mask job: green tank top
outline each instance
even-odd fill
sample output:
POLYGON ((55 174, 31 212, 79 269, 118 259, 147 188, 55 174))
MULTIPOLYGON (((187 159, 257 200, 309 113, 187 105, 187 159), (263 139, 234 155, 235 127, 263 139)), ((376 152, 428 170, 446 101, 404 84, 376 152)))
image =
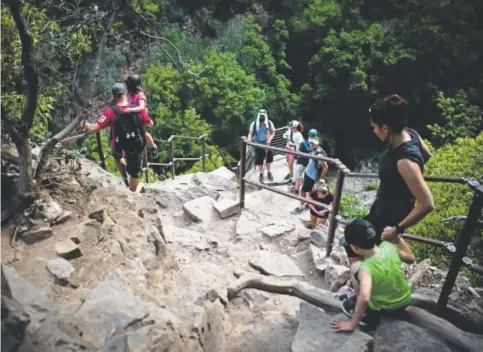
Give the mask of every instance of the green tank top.
POLYGON ((395 246, 389 242, 383 241, 379 246, 379 255, 367 258, 360 264, 359 270, 368 272, 372 279, 372 284, 371 297, 369 303, 370 308, 377 311, 382 310, 393 310, 405 307, 411 302, 411 289, 401 268, 401 260, 395 246))

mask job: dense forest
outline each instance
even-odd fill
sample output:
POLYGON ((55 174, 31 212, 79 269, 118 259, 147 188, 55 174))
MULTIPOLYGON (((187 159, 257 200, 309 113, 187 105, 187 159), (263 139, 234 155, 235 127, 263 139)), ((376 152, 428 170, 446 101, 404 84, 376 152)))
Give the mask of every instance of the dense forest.
MULTIPOLYGON (((209 135, 210 168, 236 162, 239 151, 238 136, 245 134, 258 109, 265 108, 276 126, 284 126, 292 119, 300 119, 308 128, 317 128, 323 135, 325 148, 352 168, 376 155, 383 146, 372 134, 368 120, 368 108, 375 99, 391 93, 399 93, 410 102, 410 124, 428 140, 435 152, 427 167, 426 174, 476 177, 483 182, 483 69, 483 23, 477 19, 483 12, 483 2, 471 0, 300 0, 221 0, 217 1, 155 0, 36 0, 22 1, 6 0, 2 10, 2 82, 2 138, 13 141, 20 153, 26 153, 26 141, 53 144, 52 137, 71 124, 76 124, 83 119, 96 120, 110 101, 110 85, 127 73, 140 73, 148 98, 149 112, 156 122, 151 132, 156 139, 167 139, 171 134, 209 135), (20 15, 31 35, 33 50, 30 56, 24 52, 23 30, 19 27, 20 15), (35 107, 29 99, 36 97, 35 107)), ((453 236, 453 225, 441 226, 440 217, 465 214, 471 194, 458 186, 432 185, 438 209, 416 232, 437 236, 453 236), (454 200, 454 192, 462 193, 454 200)), ((199 156, 201 146, 196 141, 176 144, 176 156, 199 156)), ((94 137, 70 147, 85 152, 88 157, 96 158, 94 137)), ((179 163, 177 172, 195 171, 200 165, 179 163)), ((161 146, 160 160, 168 161, 167 150, 161 146)), ((107 153, 107 134, 102 140, 107 153)), ((107 160, 112 170, 112 159, 107 160)))

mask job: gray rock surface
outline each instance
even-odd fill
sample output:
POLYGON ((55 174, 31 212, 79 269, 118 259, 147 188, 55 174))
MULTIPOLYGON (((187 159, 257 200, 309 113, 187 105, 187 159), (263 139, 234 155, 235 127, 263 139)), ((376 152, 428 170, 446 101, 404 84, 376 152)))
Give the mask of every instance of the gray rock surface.
POLYGON ((332 292, 337 292, 341 286, 343 286, 350 278, 350 269, 345 266, 337 264, 329 264, 325 271, 325 281, 329 287, 332 292))
POLYGON ((29 244, 33 244, 40 241, 44 240, 52 236, 53 234, 53 230, 49 227, 40 227, 42 228, 34 229, 22 234, 21 237, 24 242, 29 244))
POLYGON ((191 200, 183 204, 183 208, 186 214, 192 221, 197 222, 201 222, 209 224, 212 221, 214 212, 213 205, 215 201, 214 199, 208 196, 203 196, 203 197, 191 200))
POLYGON ((295 226, 291 223, 287 221, 281 221, 276 223, 262 228, 261 231, 263 234, 273 239, 290 232, 294 230, 295 226))
POLYGON ((259 258, 249 261, 250 266, 263 273, 268 275, 281 276, 304 276, 303 272, 299 268, 287 255, 283 254, 274 255, 268 252, 263 251, 259 253, 259 258))
POLYGON ((66 239, 66 240, 59 241, 59 242, 55 244, 54 249, 57 255, 62 258, 67 259, 73 259, 82 256, 82 253, 79 247, 75 242, 70 239, 66 239))
POLYGON ((222 198, 224 199, 219 199, 214 205, 215 210, 217 211, 220 217, 220 218, 224 219, 237 214, 241 211, 240 210, 239 201, 227 198, 222 198))
POLYGON ((407 322, 384 319, 382 324, 378 327, 374 336, 375 344, 375 351, 380 352, 432 352, 436 351, 441 352, 452 352, 450 348, 422 329, 415 326, 407 322))
POLYGON ((75 270, 71 263, 66 260, 62 258, 58 258, 51 260, 47 261, 46 266, 49 272, 55 277, 59 280, 63 281, 67 280, 74 271, 75 270))
MULTIPOLYGON (((318 352, 322 351, 339 352, 368 352, 372 351, 373 341, 372 337, 362 332, 357 330, 351 333, 337 333, 330 325, 331 321, 334 317, 328 315, 320 309, 306 302, 301 302, 298 320, 299 322, 295 336, 292 343, 291 352, 318 352)), ((342 320, 348 320, 343 314, 336 317, 342 320)))

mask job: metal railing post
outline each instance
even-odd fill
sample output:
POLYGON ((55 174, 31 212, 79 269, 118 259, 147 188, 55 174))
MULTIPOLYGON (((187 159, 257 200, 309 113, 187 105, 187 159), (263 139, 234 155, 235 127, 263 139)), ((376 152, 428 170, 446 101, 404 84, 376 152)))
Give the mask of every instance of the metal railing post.
POLYGON ((174 181, 175 175, 175 169, 174 152, 174 136, 172 136, 169 138, 170 148, 170 158, 171 166, 172 178, 174 181))
POLYGON ((101 167, 105 170, 106 170, 105 160, 102 147, 102 143, 100 131, 96 133, 97 149, 99 157, 99 163, 101 167))
POLYGON ((247 147, 245 142, 245 138, 242 138, 241 144, 240 155, 239 181, 240 183, 240 209, 243 209, 245 206, 245 184, 246 162, 246 149, 247 147))
POLYGON ((455 253, 453 254, 450 266, 438 300, 438 306, 442 309, 444 309, 448 303, 449 297, 453 289, 459 271, 463 263, 463 259, 477 225, 478 219, 481 215, 481 210, 483 206, 483 184, 475 189, 473 199, 470 207, 469 212, 463 227, 460 238, 457 245, 455 253))
POLYGON ((149 165, 147 151, 145 147, 143 154, 143 163, 145 167, 145 182, 148 183, 149 183, 149 165))
POLYGON ((335 232, 337 227, 337 222, 338 224, 337 218, 338 212, 339 214, 343 186, 345 174, 344 171, 339 169, 337 173, 336 182, 335 198, 333 203, 332 210, 329 216, 329 225, 328 238, 326 250, 326 256, 328 257, 331 253, 335 236, 335 232))
POLYGON ((203 136, 202 139, 202 168, 203 172, 206 172, 206 164, 205 160, 206 150, 206 136, 203 136))

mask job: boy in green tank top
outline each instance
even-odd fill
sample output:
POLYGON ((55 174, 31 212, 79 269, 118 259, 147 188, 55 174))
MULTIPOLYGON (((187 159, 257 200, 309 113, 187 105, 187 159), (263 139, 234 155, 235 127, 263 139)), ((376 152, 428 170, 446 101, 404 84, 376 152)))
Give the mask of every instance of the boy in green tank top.
POLYGON ((346 227, 343 240, 355 253, 364 258, 363 260, 353 263, 351 267, 351 281, 356 293, 355 295, 349 295, 342 301, 342 308, 345 314, 352 317, 352 321, 342 321, 334 320, 331 325, 338 331, 354 331, 359 324, 370 329, 375 328, 380 322, 381 315, 392 316, 404 314, 406 308, 411 302, 411 289, 401 268, 401 261, 412 262, 416 259, 410 248, 402 238, 398 237, 394 243, 385 241, 376 247, 378 239, 375 227, 369 222, 363 219, 356 219, 346 227))

